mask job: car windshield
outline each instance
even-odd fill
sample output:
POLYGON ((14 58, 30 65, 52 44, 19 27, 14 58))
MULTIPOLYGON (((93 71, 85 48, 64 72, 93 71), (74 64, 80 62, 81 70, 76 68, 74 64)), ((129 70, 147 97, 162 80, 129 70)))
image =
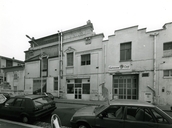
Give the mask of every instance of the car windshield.
POLYGON ((95 108, 94 112, 96 115, 100 113, 102 111, 106 109, 109 105, 107 104, 102 104, 104 105, 100 105, 95 108))
POLYGON ((42 105, 48 103, 52 101, 49 97, 42 97, 40 98, 34 99, 33 101, 36 107, 37 106, 42 105))

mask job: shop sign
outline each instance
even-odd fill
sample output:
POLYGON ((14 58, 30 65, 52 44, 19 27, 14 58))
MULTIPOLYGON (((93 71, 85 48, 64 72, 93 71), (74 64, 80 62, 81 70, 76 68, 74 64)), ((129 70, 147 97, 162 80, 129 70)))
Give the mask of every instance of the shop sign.
POLYGON ((122 64, 118 66, 110 66, 108 67, 108 71, 112 71, 121 70, 125 70, 130 69, 130 65, 122 64))

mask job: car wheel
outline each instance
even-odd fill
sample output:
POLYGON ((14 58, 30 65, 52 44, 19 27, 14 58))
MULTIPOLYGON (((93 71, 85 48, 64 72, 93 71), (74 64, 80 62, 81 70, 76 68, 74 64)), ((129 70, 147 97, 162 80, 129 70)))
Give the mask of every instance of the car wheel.
POLYGON ((79 123, 78 126, 78 128, 90 128, 88 124, 84 123, 79 123))
POLYGON ((29 123, 29 119, 28 116, 24 115, 22 115, 21 119, 23 123, 29 123))

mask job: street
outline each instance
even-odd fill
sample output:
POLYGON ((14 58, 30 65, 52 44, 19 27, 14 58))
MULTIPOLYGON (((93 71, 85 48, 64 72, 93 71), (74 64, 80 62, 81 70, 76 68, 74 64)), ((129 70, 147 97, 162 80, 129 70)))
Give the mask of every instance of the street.
MULTIPOLYGON (((57 109, 51 114, 57 114, 59 117, 61 121, 62 125, 62 126, 66 126, 66 128, 70 128, 71 127, 70 122, 70 120, 73 114, 79 109, 87 105, 76 104, 66 103, 56 103, 57 109)), ((51 128, 51 124, 50 126, 51 120, 51 116, 47 116, 45 117, 40 120, 34 122, 33 125, 34 125, 46 128, 51 128)), ((20 122, 19 120, 15 119, 2 118, 4 119, 16 121, 20 122)), ((168 111, 165 112, 172 117, 172 112, 168 111)))
MULTIPOLYGON (((72 116, 76 111, 77 110, 85 106, 85 105, 76 104, 56 103, 57 108, 53 113, 53 114, 57 114, 61 120, 62 125, 64 126, 71 127, 70 122, 70 120, 72 116)), ((47 128, 50 128, 48 127, 50 124, 51 120, 51 116, 47 116, 47 117, 41 119, 41 121, 37 121, 33 123, 35 124, 33 125, 44 126, 46 125, 47 128)))

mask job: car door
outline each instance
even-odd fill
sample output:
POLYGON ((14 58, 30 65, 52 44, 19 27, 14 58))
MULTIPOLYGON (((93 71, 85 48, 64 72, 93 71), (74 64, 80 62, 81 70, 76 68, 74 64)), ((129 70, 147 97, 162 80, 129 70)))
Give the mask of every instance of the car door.
POLYGON ((0 115, 4 116, 8 116, 9 117, 13 116, 12 110, 13 112, 12 108, 15 98, 11 98, 5 102, 1 107, 0 111, 0 115))
POLYGON ((167 116, 163 111, 153 108, 151 110, 154 116, 156 121, 157 121, 157 127, 160 128, 172 128, 172 122, 171 124, 169 120, 171 120, 169 116, 168 118, 168 114, 167 116))
POLYGON ((124 107, 122 106, 117 106, 113 105, 115 106, 111 106, 102 112, 98 115, 96 116, 95 123, 95 127, 98 128, 115 128, 113 127, 119 128, 123 128, 124 126, 124 121, 123 119, 124 115, 123 117, 124 111, 124 107))
POLYGON ((20 117, 21 113, 25 112, 24 111, 24 107, 25 99, 20 98, 16 98, 16 100, 15 100, 13 105, 12 108, 13 111, 11 112, 13 113, 15 117, 20 117))
POLYGON ((144 107, 128 106, 126 108, 125 114, 126 112, 125 117, 125 121, 124 128, 157 128, 157 124, 155 119, 149 109, 149 108, 144 107))

